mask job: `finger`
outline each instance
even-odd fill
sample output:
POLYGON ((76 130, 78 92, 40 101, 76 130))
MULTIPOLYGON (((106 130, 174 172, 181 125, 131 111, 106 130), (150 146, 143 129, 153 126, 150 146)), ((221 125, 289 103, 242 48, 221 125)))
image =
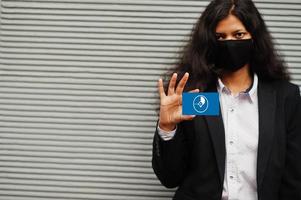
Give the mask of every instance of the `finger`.
POLYGON ((182 95, 181 95, 178 101, 180 102, 177 104, 182 105, 182 101, 183 99, 182 95))
POLYGON ((175 86, 177 78, 177 73, 173 73, 173 74, 170 80, 169 85, 168 91, 168 95, 173 95, 175 90, 175 86))
POLYGON ((166 96, 165 92, 164 91, 163 83, 162 79, 159 79, 158 84, 158 89, 160 97, 161 98, 166 96))
POLYGON ((179 83, 176 89, 176 93, 180 95, 180 93, 181 95, 183 91, 189 76, 190 75, 186 72, 179 83))

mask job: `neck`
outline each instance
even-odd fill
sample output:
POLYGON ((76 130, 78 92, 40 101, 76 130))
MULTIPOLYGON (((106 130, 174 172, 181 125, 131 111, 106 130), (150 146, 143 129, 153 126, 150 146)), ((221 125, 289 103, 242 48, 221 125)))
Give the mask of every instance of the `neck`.
POLYGON ((249 65, 245 65, 245 66, 238 70, 234 72, 228 73, 223 74, 220 78, 224 85, 230 90, 232 94, 236 95, 238 93, 242 91, 244 91, 250 87, 252 83, 252 77, 249 69, 249 65))

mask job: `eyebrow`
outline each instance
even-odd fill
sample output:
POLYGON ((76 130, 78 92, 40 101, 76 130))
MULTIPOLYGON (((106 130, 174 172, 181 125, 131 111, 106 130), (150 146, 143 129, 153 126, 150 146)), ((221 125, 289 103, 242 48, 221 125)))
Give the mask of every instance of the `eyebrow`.
POLYGON ((240 29, 237 30, 232 33, 242 32, 246 32, 246 30, 240 29))
MULTIPOLYGON (((245 32, 246 32, 246 30, 240 29, 237 30, 232 32, 232 33, 245 32)), ((218 34, 221 35, 226 33, 223 32, 217 32, 214 34, 218 34)))

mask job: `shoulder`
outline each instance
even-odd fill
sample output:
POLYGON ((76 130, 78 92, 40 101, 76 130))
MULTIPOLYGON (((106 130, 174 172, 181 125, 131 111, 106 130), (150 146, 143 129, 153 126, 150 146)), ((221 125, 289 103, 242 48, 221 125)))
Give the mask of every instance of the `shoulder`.
POLYGON ((277 80, 279 81, 275 81, 275 85, 280 88, 289 92, 293 92, 295 91, 296 93, 297 89, 299 92, 299 86, 295 84, 290 82, 287 80, 277 80))
POLYGON ((261 80, 259 84, 264 85, 264 86, 269 88, 275 91, 277 95, 284 97, 294 97, 299 96, 300 98, 300 91, 299 86, 287 80, 281 80, 267 81, 263 81, 261 80))

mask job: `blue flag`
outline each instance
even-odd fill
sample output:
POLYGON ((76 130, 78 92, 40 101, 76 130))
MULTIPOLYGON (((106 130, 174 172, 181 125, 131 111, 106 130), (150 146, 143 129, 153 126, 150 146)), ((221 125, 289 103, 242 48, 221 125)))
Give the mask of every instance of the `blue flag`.
POLYGON ((182 114, 185 115, 211 115, 215 116, 219 115, 220 111, 219 98, 219 96, 217 92, 210 92, 206 93, 202 92, 204 93, 183 93, 182 98, 182 114))

